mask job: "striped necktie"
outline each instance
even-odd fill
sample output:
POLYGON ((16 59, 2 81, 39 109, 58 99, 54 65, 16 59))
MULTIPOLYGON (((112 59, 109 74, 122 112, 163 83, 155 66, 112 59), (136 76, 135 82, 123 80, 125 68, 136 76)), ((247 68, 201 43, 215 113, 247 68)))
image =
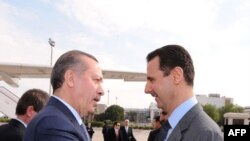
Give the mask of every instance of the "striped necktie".
POLYGON ((83 132, 84 141, 91 141, 88 133, 85 125, 83 124, 81 124, 80 127, 82 128, 83 132))

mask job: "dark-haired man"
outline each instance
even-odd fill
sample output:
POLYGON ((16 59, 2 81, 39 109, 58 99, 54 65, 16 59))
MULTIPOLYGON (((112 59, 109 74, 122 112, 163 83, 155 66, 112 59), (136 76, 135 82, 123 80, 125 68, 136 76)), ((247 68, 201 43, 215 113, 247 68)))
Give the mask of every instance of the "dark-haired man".
POLYGON ((154 129, 151 131, 150 131, 147 141, 155 141, 155 140, 157 136, 160 131, 161 124, 160 120, 160 116, 156 116, 155 118, 154 116, 153 127, 154 129))
POLYGON ((30 89, 24 93, 18 101, 16 108, 16 118, 11 119, 9 123, 4 125, 0 126, 0 141, 22 141, 26 127, 27 127, 27 125, 36 114, 44 107, 47 102, 49 98, 49 96, 45 91, 38 89, 30 89))
POLYGON ((188 51, 181 46, 177 45, 168 45, 157 49, 153 51, 147 55, 147 82, 145 88, 145 93, 151 94, 155 99, 157 103, 158 108, 160 108, 167 113, 168 119, 162 126, 161 129, 162 129, 158 135, 160 135, 159 141, 180 141, 178 140, 187 141, 223 141, 223 134, 217 124, 203 111, 202 107, 198 103, 196 98, 193 92, 193 85, 195 72, 192 59, 188 51))

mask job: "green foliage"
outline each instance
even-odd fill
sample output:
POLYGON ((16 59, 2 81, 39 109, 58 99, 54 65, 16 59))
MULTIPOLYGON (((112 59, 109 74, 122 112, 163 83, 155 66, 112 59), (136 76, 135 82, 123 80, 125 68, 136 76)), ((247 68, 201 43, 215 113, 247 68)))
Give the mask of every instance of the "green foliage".
POLYGON ((123 121, 124 119, 124 108, 121 107, 117 105, 111 105, 110 108, 109 106, 105 112, 106 119, 108 119, 112 121, 123 121))
POLYGON ((5 118, 0 118, 0 122, 6 122, 6 123, 10 121, 10 119, 8 118, 3 117, 5 118))
POLYGON ((112 105, 106 109, 105 113, 100 113, 102 114, 95 115, 94 120, 97 121, 110 121, 111 124, 114 121, 122 121, 124 118, 124 109, 121 107, 117 105, 112 105))
POLYGON ((102 122, 96 121, 92 121, 94 122, 91 122, 92 127, 101 127, 105 124, 102 122))
POLYGON ((106 116, 105 113, 100 113, 102 114, 95 115, 94 119, 97 121, 102 121, 106 120, 106 116))
POLYGON ((218 122, 220 119, 220 117, 218 109, 217 110, 216 106, 209 104, 207 104, 203 106, 203 110, 216 122, 218 122))
POLYGON ((241 113, 244 111, 244 108, 240 106, 236 105, 229 103, 231 104, 226 104, 226 105, 220 108, 216 108, 215 106, 209 104, 203 105, 203 108, 206 113, 216 122, 221 126, 224 125, 224 114, 228 112, 232 112, 241 113))
POLYGON ((230 112, 243 113, 244 109, 243 107, 236 105, 229 103, 231 104, 226 104, 225 106, 218 109, 219 113, 220 119, 218 122, 219 125, 223 125, 224 123, 224 114, 228 112, 230 112))

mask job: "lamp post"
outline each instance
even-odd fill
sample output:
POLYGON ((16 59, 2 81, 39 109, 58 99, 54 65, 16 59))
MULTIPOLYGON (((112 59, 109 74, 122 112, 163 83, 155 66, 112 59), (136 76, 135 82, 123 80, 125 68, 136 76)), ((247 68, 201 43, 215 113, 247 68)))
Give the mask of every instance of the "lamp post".
POLYGON ((50 62, 50 66, 52 66, 52 60, 53 56, 52 58, 53 54, 53 47, 51 47, 51 55, 50 62))
POLYGON ((48 41, 51 47, 51 54, 50 58, 51 56, 50 61, 50 66, 52 66, 52 62, 53 54, 53 48, 55 45, 55 41, 53 41, 50 37, 48 41))
MULTIPOLYGON (((50 37, 48 41, 48 42, 51 47, 51 51, 50 60, 50 66, 52 67, 53 51, 53 47, 55 46, 55 41, 53 41, 50 37)), ((51 85, 49 81, 49 94, 51 94, 51 85)))
POLYGON ((118 96, 117 98, 116 96, 116 106, 117 104, 118 96))
POLYGON ((107 91, 108 95, 107 102, 107 106, 109 106, 109 93, 110 91, 109 90, 107 91))

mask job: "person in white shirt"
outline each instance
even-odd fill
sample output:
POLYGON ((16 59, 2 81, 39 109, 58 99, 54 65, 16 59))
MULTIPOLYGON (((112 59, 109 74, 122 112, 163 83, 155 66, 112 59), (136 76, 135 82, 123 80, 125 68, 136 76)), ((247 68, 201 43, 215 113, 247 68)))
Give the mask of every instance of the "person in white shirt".
POLYGON ((136 139, 133 134, 133 129, 129 126, 129 122, 131 122, 127 119, 125 119, 124 122, 124 126, 121 127, 121 131, 123 136, 123 141, 136 141, 136 139))

